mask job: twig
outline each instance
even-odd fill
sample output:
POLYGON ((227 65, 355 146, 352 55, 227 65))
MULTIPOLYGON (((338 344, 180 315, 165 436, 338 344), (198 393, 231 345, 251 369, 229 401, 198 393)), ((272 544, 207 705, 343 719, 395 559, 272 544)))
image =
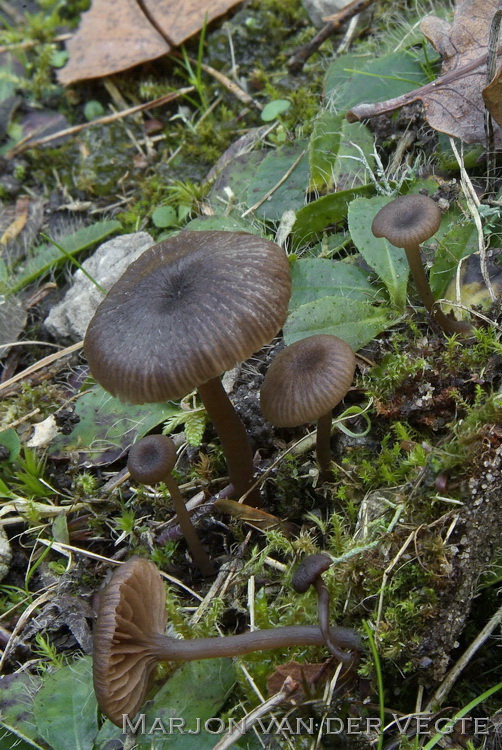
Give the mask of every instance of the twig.
MULTIPOLYGON (((11 50, 22 49, 27 49, 44 43, 39 40, 27 40, 0 46, 0 55, 11 50)), ((62 34, 45 43, 51 43, 61 42, 65 41, 69 39, 74 35, 67 33, 66 34, 62 34)))
POLYGON ((136 113, 166 104, 186 94, 194 91, 196 87, 191 86, 179 90, 150 101, 100 118, 65 129, 37 139, 31 140, 31 134, 21 141, 8 152, 7 158, 11 158, 29 149, 40 146, 60 138, 78 133, 87 128, 110 123, 136 113))
POLYGON ((257 723, 260 718, 268 713, 269 711, 282 703, 297 689, 298 685, 291 677, 288 677, 280 691, 247 714, 239 723, 239 725, 235 727, 230 731, 214 746, 213 750, 226 750, 234 745, 235 742, 257 723))
MULTIPOLYGON (((444 75, 429 83, 397 97, 382 102, 374 103, 362 103, 355 106, 346 113, 346 119, 351 123, 383 114, 393 111, 398 108, 421 99, 426 95, 432 92, 436 92, 451 82, 459 79, 474 71, 486 62, 488 57, 488 53, 486 53, 462 66, 455 68, 444 75)), ((502 53, 502 47, 497 48, 497 57, 502 53)))
POLYGON ((498 625, 502 623, 502 606, 497 611, 470 645, 447 674, 441 684, 437 689, 427 704, 424 710, 426 713, 431 712, 435 706, 440 706, 442 702, 453 686, 460 674, 467 665, 477 651, 483 644, 495 629, 498 625))
POLYGON ((350 19, 371 5, 374 0, 354 0, 334 15, 323 18, 326 23, 324 27, 306 44, 294 52, 287 62, 287 67, 291 73, 295 73, 300 72, 308 58, 317 51, 322 44, 339 28, 342 23, 350 19))
POLYGON ((496 300, 497 296, 493 288, 490 277, 487 264, 487 258, 481 219, 479 212, 479 208, 480 203, 471 181, 466 171, 464 161, 457 149, 454 139, 450 138, 450 144, 460 169, 461 179, 464 194, 466 198, 468 208, 474 221, 477 231, 481 273, 492 302, 496 300))
MULTIPOLYGON (((495 176, 496 164, 496 151, 495 146, 493 120, 490 111, 485 106, 485 130, 487 143, 486 154, 486 192, 491 193, 495 192, 493 184, 493 180, 495 176)), ((502 19, 502 9, 498 9, 494 14, 491 24, 488 45, 486 84, 487 87, 494 78, 496 70, 496 61, 499 36, 502 19)))
POLYGON ((0 393, 8 388, 15 383, 27 377, 61 358, 79 350, 83 345, 83 341, 81 341, 46 357, 40 360, 24 370, 0 384, 0 393))

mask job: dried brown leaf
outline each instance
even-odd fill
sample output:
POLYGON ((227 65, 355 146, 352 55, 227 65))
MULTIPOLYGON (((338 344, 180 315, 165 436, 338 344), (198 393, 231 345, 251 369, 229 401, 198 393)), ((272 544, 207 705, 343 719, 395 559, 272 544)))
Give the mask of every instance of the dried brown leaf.
MULTIPOLYGON (((402 96, 381 103, 357 105, 346 115, 350 122, 388 112, 418 100, 422 100, 426 119, 434 129, 459 138, 467 143, 485 142, 485 111, 483 96, 487 73, 487 49, 491 22, 498 5, 497 0, 459 0, 456 5, 452 25, 434 16, 425 17, 421 24, 421 30, 441 55, 443 59, 441 75, 437 80, 402 96)), ((495 125, 495 143, 502 144, 502 129, 495 125)))
POLYGON ((208 22, 225 13, 242 0, 185 0, 181 3, 177 0, 142 0, 142 4, 135 0, 93 0, 90 10, 83 14, 78 30, 67 43, 69 58, 67 65, 58 72, 58 81, 63 84, 110 75, 162 56, 200 30, 208 22))
POLYGON ((484 102, 492 117, 499 125, 502 125, 502 68, 501 66, 492 80, 489 85, 484 88, 482 92, 484 102))
POLYGON ((207 23, 224 14, 242 0, 185 0, 181 3, 177 0, 143 0, 143 4, 156 26, 161 29, 164 34, 173 46, 177 46, 202 29, 207 19, 207 23))

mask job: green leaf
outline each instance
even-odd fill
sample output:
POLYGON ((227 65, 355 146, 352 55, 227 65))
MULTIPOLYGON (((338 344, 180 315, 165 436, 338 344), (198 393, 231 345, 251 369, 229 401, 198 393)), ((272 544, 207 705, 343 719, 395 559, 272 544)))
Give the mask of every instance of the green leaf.
POLYGON ((284 338, 287 345, 311 335, 320 334, 330 334, 335 335, 345 341, 356 351, 366 345, 377 335, 397 322, 400 318, 392 309, 382 306, 378 307, 361 300, 329 296, 301 306, 289 316, 284 327, 284 338))
POLYGON ((439 242, 429 276, 431 289, 435 298, 438 299, 443 297, 461 259, 478 251, 477 229, 472 221, 466 224, 458 224, 445 233, 439 242))
MULTIPOLYGON (((43 244, 33 250, 33 256, 27 262, 22 269, 16 272, 13 277, 9 293, 13 294, 23 287, 33 282, 53 267, 66 261, 66 257, 52 244, 43 244)), ((57 241, 69 255, 74 255, 101 241, 120 228, 120 222, 113 220, 108 221, 102 221, 80 229, 75 232, 57 241)))
POLYGON ((265 105, 261 113, 261 120, 265 122, 271 121, 275 119, 281 114, 288 110, 291 106, 291 101, 284 99, 278 99, 269 102, 265 105))
POLYGON ((18 457, 21 447, 21 443, 18 434, 14 428, 8 428, 0 432, 0 444, 9 450, 9 455, 6 461, 13 462, 18 457))
POLYGON ((302 141, 292 146, 284 146, 270 152, 259 165, 252 180, 247 192, 247 201, 248 207, 254 205, 263 198, 287 175, 286 179, 272 193, 254 212, 261 217, 270 220, 280 220, 285 210, 294 210, 303 207, 309 178, 309 167, 308 156, 306 152, 307 143, 302 141))
POLYGON ((307 258, 294 261, 291 266, 292 292, 290 303, 290 310, 295 310, 302 305, 320 298, 331 296, 338 296, 369 301, 377 299, 380 291, 369 281, 369 275, 367 271, 344 262, 318 258, 307 258))
POLYGON ((204 410, 200 412, 193 412, 188 415, 185 424, 185 434, 187 442, 190 446, 198 447, 201 443, 204 432, 207 422, 207 416, 204 410))
MULTIPOLYGON (((169 726, 169 718, 183 718, 187 728, 196 730, 198 719, 203 727, 206 720, 217 716, 219 710, 226 700, 235 682, 235 669, 232 659, 211 659, 185 663, 180 667, 156 694, 152 702, 146 709, 146 725, 151 727, 157 717, 164 725, 169 726)), ((215 735, 208 733, 203 729, 197 734, 174 734, 164 737, 159 747, 171 745, 178 750, 191 750, 207 748, 213 748, 215 743, 215 735)), ((140 747, 150 747, 150 740, 144 736, 145 741, 140 742, 140 747)))
POLYGON ((89 750, 92 746, 98 730, 97 719, 97 704, 92 685, 92 657, 85 657, 46 677, 42 686, 34 698, 34 715, 38 730, 52 750, 89 750))
POLYGON ((122 402, 108 394, 101 386, 96 385, 77 399, 75 413, 80 419, 69 435, 59 434, 50 444, 51 456, 62 458, 78 452, 80 465, 89 462, 94 466, 110 463, 124 454, 132 443, 169 417, 179 412, 179 407, 172 402, 142 405, 133 405, 122 402))
POLYGON ((44 750, 45 745, 41 744, 42 738, 33 719, 33 702, 35 694, 42 682, 40 678, 25 672, 0 677, 0 727, 12 735, 6 739, 11 740, 11 744, 5 745, 6 749, 17 747, 22 748, 26 747, 44 750), (17 744, 21 739, 25 744, 17 744))
POLYGON ((417 56, 405 50, 376 57, 362 57, 351 53, 342 55, 330 65, 326 73, 324 85, 324 94, 331 107, 344 114, 354 106, 363 102, 372 103, 382 101, 402 95, 425 84, 428 80, 417 56))
POLYGON ((314 130, 309 143, 310 181, 310 189, 326 192, 334 189, 338 191, 353 187, 366 182, 365 175, 365 169, 361 161, 361 155, 355 145, 359 146, 366 156, 367 163, 371 166, 374 160, 372 155, 373 145, 373 139, 368 129, 360 123, 350 123, 343 117, 332 112, 325 111, 315 120, 314 130))
POLYGON ((409 273, 409 269, 404 250, 391 245, 385 238, 375 238, 370 228, 374 217, 380 208, 391 200, 389 197, 376 196, 369 199, 359 198, 350 203, 348 215, 349 229, 353 241, 366 262, 374 269, 387 288, 393 304, 400 310, 404 310, 406 303, 406 293, 409 273))
POLYGON ((365 185, 351 189, 328 194, 308 204, 297 211, 295 223, 293 227, 293 233, 296 244, 302 244, 313 239, 315 234, 320 233, 328 227, 346 218, 348 203, 358 196, 371 194, 375 191, 372 185, 365 185))
POLYGON ((176 226, 178 223, 177 213, 173 206, 168 205, 166 206, 160 206, 155 209, 152 214, 152 221, 155 226, 159 228, 163 228, 176 226))
MULTIPOLYGON (((152 750, 168 747, 176 747, 176 750, 211 750, 221 736, 209 733, 204 730, 204 723, 209 719, 218 716, 218 712, 226 700, 235 682, 235 669, 231 659, 210 659, 183 664, 165 683, 146 706, 141 711, 138 729, 135 739, 138 748, 152 750), (176 719, 171 730, 170 719, 176 719), (201 731, 197 733, 198 721, 201 726, 201 731), (180 721, 184 722, 182 733, 180 721), (144 714, 144 725, 141 718, 144 714)), ((102 726, 93 746, 96 750, 105 750, 109 741, 123 737, 120 729, 107 720, 102 726)))

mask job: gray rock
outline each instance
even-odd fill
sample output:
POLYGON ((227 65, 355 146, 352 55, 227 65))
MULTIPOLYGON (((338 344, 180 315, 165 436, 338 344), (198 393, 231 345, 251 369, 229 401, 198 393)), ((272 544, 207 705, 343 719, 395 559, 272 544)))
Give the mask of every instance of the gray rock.
POLYGON ((12 558, 12 554, 9 541, 3 527, 0 527, 0 581, 6 577, 9 571, 10 566, 12 558))
POLYGON ((321 27, 325 25, 323 17, 336 13, 347 5, 348 5, 351 0, 302 0, 302 4, 313 24, 317 27, 321 27))
MULTIPOLYGON (((89 323, 98 305, 103 300, 103 294, 79 268, 74 275, 74 282, 61 302, 53 307, 45 322, 46 329, 57 338, 82 339, 89 323)), ((145 231, 132 234, 123 235, 110 240, 99 247, 94 254, 82 264, 86 271, 107 291, 124 272, 128 266, 153 244, 153 238, 145 231)))

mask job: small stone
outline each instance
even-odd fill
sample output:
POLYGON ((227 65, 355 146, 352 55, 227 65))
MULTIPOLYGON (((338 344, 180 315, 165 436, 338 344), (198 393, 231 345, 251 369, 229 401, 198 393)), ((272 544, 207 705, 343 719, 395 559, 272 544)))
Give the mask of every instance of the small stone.
MULTIPOLYGON (((103 299, 103 294, 89 278, 79 269, 74 275, 74 281, 61 303, 55 305, 45 321, 46 328, 56 338, 67 338, 77 341, 84 337, 87 327, 97 307, 103 299)), ((94 254, 81 265, 100 286, 107 290, 116 282, 130 264, 134 261, 154 243, 152 238, 146 231, 132 234, 123 235, 108 241, 99 247, 94 254)))
POLYGON ((4 579, 8 574, 12 558, 12 554, 9 540, 3 527, 0 527, 0 581, 4 579))

